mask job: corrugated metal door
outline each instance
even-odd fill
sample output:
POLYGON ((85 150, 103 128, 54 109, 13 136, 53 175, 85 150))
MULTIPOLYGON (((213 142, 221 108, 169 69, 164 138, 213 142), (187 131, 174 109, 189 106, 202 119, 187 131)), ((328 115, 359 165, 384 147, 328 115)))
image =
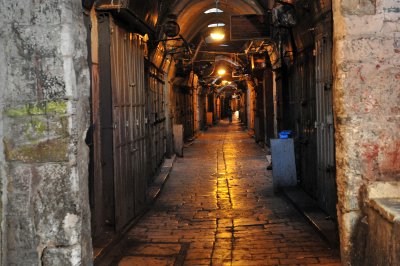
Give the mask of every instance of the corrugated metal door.
POLYGON ((157 68, 151 63, 147 61, 146 67, 148 103, 149 143, 150 150, 149 151, 150 155, 149 166, 150 176, 153 176, 163 161, 166 150, 166 135, 165 124, 166 120, 165 113, 164 88, 164 75, 162 71, 157 68))
POLYGON ((138 214, 145 207, 146 175, 146 171, 145 167, 146 157, 145 102, 144 65, 144 58, 143 45, 139 37, 129 32, 118 26, 111 20, 111 43, 110 47, 111 67, 112 99, 114 136, 113 140, 114 154, 114 184, 115 206, 115 227, 118 232, 122 228, 138 214))
MULTIPOLYGON (((175 121, 176 124, 182 124, 184 129, 184 139, 186 140, 192 137, 194 133, 194 122, 193 99, 193 88, 188 87, 184 86, 174 87, 177 92, 175 95, 176 104, 175 105, 176 112, 175 121)), ((214 114, 216 117, 218 111, 217 107, 217 100, 209 97, 209 112, 215 110, 214 114), (213 107, 216 106, 216 109, 213 107)))
POLYGON ((290 115, 285 116, 290 118, 290 124, 285 127, 295 131, 297 136, 296 147, 297 170, 300 175, 300 179, 303 189, 315 198, 317 198, 316 161, 316 131, 314 125, 316 118, 315 110, 316 106, 315 91, 315 60, 313 54, 313 49, 307 49, 298 54, 293 65, 290 70, 289 91, 289 108, 287 108, 290 115))
POLYGON ((316 191, 317 184, 316 179, 316 152, 317 148, 316 137, 316 130, 314 126, 314 122, 316 119, 316 106, 315 83, 315 59, 311 51, 306 51, 302 59, 302 64, 303 64, 301 77, 302 87, 302 91, 300 97, 300 120, 299 127, 300 137, 299 144, 300 142, 301 166, 301 180, 303 188, 309 193, 317 198, 316 191))
POLYGON ((268 146, 269 146, 271 137, 272 138, 274 138, 274 114, 273 93, 273 76, 272 69, 267 69, 265 70, 264 75, 264 93, 265 121, 265 141, 268 146))
MULTIPOLYGON (((185 116, 184 121, 185 121, 184 126, 184 131, 185 129, 184 135, 185 139, 188 139, 194 136, 194 114, 193 95, 193 88, 188 88, 188 93, 184 95, 184 100, 186 108, 185 116)), ((220 113, 220 108, 219 111, 220 113)))
POLYGON ((335 161, 334 138, 332 87, 332 36, 331 21, 326 21, 319 29, 320 34, 316 37, 316 115, 317 119, 315 125, 317 133, 317 154, 318 200, 322 208, 329 213, 332 217, 336 217, 336 206, 337 200, 335 174, 335 161))
POLYGON ((255 137, 256 142, 262 141, 260 142, 264 143, 265 139, 265 134, 264 129, 265 129, 264 125, 265 121, 264 112, 264 98, 263 82, 257 82, 256 91, 256 108, 255 129, 255 137))

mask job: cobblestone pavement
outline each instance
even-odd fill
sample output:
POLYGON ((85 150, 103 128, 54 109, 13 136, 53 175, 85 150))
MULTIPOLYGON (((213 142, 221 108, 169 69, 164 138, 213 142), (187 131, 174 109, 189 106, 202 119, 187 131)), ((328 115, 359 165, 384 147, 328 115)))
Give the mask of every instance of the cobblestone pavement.
POLYGON ((265 153, 246 132, 242 131, 238 123, 230 124, 223 122, 203 134, 191 145, 184 149, 184 158, 178 158, 160 197, 152 208, 128 234, 125 238, 125 244, 114 254, 113 265, 276 265, 340 265, 339 252, 331 250, 328 246, 294 208, 281 197, 274 195, 272 188, 271 172, 266 169, 265 153))

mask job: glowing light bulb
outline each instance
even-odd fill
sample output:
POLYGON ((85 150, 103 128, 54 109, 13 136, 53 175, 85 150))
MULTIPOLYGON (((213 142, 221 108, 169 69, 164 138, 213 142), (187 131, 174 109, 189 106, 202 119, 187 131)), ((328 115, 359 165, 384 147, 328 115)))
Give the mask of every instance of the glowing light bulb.
POLYGON ((221 76, 226 74, 226 70, 224 69, 220 69, 216 72, 219 73, 217 74, 221 76))
POLYGON ((221 32, 212 32, 210 35, 213 40, 223 40, 225 36, 225 34, 221 32))

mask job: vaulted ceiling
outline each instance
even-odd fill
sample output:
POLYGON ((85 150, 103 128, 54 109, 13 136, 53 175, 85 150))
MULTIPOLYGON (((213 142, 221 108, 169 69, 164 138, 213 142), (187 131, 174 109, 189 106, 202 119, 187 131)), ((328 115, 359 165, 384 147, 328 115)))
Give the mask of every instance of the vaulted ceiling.
MULTIPOLYGON (((319 14, 324 14, 326 8, 330 6, 330 0, 175 0, 95 0, 95 8, 99 11, 109 12, 123 22, 133 31, 143 35, 148 34, 149 38, 149 46, 151 51, 159 51, 162 56, 153 56, 160 59, 159 65, 162 65, 166 58, 172 58, 182 71, 180 72, 182 77, 186 76, 193 70, 208 83, 219 76, 215 74, 220 64, 225 64, 231 72, 231 78, 240 79, 255 73, 266 65, 267 61, 271 63, 273 68, 279 68, 282 61, 280 57, 283 52, 291 55, 313 45, 313 28, 311 24, 313 20, 318 19, 319 14), (225 27, 219 30, 224 31, 225 39, 218 41, 212 40, 208 24, 224 23, 225 27), (224 12, 206 14, 205 10, 217 7, 224 12), (176 35, 178 23, 180 28, 180 36, 176 35), (279 52, 277 42, 282 43, 279 47, 283 50, 279 52)), ((286 57, 292 60, 291 56, 286 57)))
MULTIPOLYGON (((193 40, 200 32, 207 28, 207 24, 215 23, 216 19, 216 14, 204 14, 205 11, 216 6, 215 0, 185 0, 181 1, 175 1, 175 4, 171 10, 171 13, 178 15, 178 22, 181 28, 181 34, 189 41, 193 40)), ((218 19, 223 21, 227 25, 229 25, 230 16, 240 14, 262 14, 264 13, 263 9, 257 1, 253 0, 220 0, 217 6, 225 12, 218 14, 218 19)))
POLYGON ((198 69, 202 68, 208 77, 215 69, 215 58, 222 55, 232 58, 236 54, 244 52, 246 40, 234 41, 230 40, 230 21, 232 15, 247 15, 251 14, 260 15, 264 14, 267 10, 267 3, 274 1, 263 0, 259 1, 255 0, 218 0, 218 8, 222 10, 222 13, 216 13, 204 14, 206 10, 216 7, 216 0, 176 0, 171 3, 169 13, 177 16, 177 21, 180 26, 181 30, 180 34, 194 47, 192 64, 198 69), (211 43, 205 40, 209 35, 209 31, 208 24, 218 23, 225 23, 225 39, 219 42, 211 43))

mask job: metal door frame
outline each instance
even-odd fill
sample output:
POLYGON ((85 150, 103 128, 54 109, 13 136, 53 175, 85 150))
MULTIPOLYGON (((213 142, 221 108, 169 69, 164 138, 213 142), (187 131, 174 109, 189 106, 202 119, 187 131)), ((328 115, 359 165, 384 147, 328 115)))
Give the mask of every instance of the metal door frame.
POLYGON ((321 207, 332 217, 336 217, 337 192, 336 183, 336 172, 334 129, 333 109, 332 72, 332 48, 333 44, 332 23, 332 17, 328 15, 326 20, 321 22, 318 28, 319 33, 316 37, 316 104, 317 118, 315 125, 317 132, 317 173, 318 201, 321 207))

